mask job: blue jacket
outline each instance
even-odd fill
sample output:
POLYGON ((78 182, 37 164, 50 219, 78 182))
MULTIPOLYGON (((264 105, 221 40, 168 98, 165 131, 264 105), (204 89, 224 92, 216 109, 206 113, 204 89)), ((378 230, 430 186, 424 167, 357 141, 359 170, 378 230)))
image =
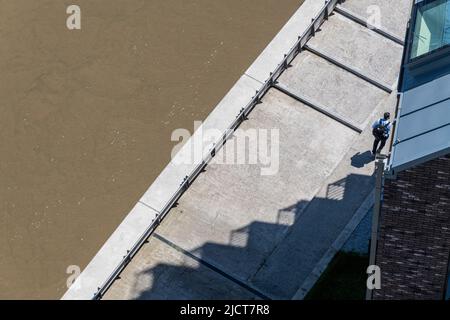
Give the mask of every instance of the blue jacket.
POLYGON ((380 119, 374 122, 372 126, 373 130, 374 129, 380 126, 384 126, 385 127, 385 131, 384 135, 387 139, 389 137, 390 133, 390 132, 392 125, 389 121, 384 119, 385 118, 380 118, 380 119))

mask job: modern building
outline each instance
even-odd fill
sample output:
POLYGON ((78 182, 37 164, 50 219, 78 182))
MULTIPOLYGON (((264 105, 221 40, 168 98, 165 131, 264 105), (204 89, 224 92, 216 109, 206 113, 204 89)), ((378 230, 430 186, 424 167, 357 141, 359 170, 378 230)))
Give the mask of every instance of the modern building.
POLYGON ((379 172, 374 217, 371 252, 371 263, 381 268, 381 289, 368 291, 368 298, 378 300, 401 299, 448 299, 449 260, 450 254, 450 0, 416 0, 413 6, 406 39, 399 85, 398 103, 392 143, 388 159, 378 159, 379 172))

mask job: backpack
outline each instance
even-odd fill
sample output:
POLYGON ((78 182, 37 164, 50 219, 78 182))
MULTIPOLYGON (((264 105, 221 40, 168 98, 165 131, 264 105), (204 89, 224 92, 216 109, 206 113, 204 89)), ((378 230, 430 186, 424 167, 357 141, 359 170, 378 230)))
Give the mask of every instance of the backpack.
POLYGON ((377 138, 384 138, 388 135, 386 135, 387 131, 387 127, 389 124, 389 122, 383 124, 382 123, 378 124, 373 130, 373 135, 377 138))

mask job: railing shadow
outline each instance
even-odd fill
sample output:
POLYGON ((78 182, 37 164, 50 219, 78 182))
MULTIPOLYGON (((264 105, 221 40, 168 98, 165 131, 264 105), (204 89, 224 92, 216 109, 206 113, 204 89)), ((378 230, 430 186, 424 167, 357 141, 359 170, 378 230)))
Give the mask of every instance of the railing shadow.
MULTIPOLYGON (((211 299, 290 299, 294 294, 320 258, 348 222, 367 195, 371 192, 374 181, 374 176, 352 174, 327 186, 325 197, 316 197, 309 201, 301 200, 287 207, 279 209, 277 219, 273 223, 260 221, 255 221, 242 228, 231 231, 229 237, 229 243, 225 244, 209 242, 188 252, 181 248, 167 247, 167 254, 174 257, 174 264, 161 263, 140 271, 135 277, 131 290, 134 299, 192 299, 196 300, 211 299)), ((174 246, 184 246, 181 242, 174 246)))

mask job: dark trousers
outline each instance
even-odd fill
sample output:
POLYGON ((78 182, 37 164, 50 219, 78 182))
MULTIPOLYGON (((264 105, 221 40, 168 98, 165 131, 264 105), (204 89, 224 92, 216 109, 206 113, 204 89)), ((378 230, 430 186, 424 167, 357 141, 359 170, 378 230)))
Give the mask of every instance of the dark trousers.
POLYGON ((381 151, 384 147, 386 143, 387 139, 388 138, 382 137, 375 137, 375 142, 374 140, 372 152, 373 154, 378 153, 382 152, 381 151), (380 144, 379 148, 378 146, 380 144), (378 147, 378 151, 377 148, 377 146, 378 147), (381 141, 381 144, 380 143, 381 141))

